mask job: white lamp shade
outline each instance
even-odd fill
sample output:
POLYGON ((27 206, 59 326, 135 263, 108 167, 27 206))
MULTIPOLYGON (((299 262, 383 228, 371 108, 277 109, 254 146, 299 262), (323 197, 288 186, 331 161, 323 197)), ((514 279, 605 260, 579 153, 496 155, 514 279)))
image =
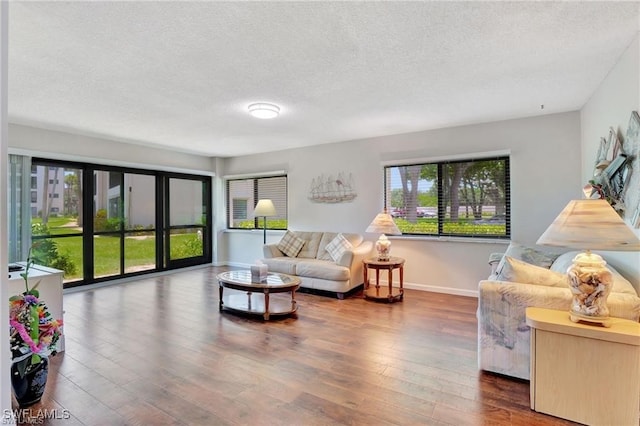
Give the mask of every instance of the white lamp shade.
POLYGON ((622 220, 618 214, 609 204, 606 200, 598 199, 571 200, 538 240, 536 244, 569 248, 611 251, 640 251, 640 241, 629 226, 622 220))
POLYGON ((401 235, 401 232, 396 225, 391 215, 385 212, 378 214, 367 228, 365 232, 370 233, 378 233, 390 235, 401 235))
POLYGON ((274 216, 276 215, 276 211, 275 207, 273 203, 270 199, 263 199, 258 201, 254 210, 254 217, 261 217, 274 216))

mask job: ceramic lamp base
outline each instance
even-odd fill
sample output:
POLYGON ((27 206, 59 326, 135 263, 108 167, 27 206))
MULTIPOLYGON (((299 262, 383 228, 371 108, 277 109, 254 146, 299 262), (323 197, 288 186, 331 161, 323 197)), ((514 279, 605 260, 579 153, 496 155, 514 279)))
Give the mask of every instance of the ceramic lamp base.
POLYGON ((611 272, 605 267, 606 263, 599 255, 588 252, 579 254, 574 258, 574 262, 567 270, 572 298, 571 308, 570 310, 571 320, 575 322, 574 318, 584 321, 604 324, 609 317, 609 311, 606 303, 608 296, 611 291, 613 280, 611 272))
POLYGON ((377 260, 382 261, 389 261, 390 257, 390 252, 391 242, 383 233, 376 242, 375 247, 377 251, 378 255, 377 260))
POLYGON ((611 327, 612 323, 611 317, 600 317, 583 315, 579 313, 570 312, 570 320, 575 323, 582 322, 590 323, 595 324, 600 324, 607 328, 611 327))

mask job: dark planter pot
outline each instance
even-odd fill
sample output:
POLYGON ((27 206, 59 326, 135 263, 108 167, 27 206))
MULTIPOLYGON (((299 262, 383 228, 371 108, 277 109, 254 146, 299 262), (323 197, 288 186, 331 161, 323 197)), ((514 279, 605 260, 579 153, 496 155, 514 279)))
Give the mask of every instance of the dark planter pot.
POLYGON ((16 365, 11 366, 11 377, 14 394, 18 403, 21 408, 30 406, 40 401, 45 389, 48 372, 48 359, 42 358, 40 363, 29 369, 23 377, 21 378, 16 365))

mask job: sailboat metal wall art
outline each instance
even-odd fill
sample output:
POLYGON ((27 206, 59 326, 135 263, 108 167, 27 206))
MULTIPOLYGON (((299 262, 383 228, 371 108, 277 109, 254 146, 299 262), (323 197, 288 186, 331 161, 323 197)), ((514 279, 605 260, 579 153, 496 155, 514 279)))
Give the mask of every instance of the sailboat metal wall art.
POLYGON ((349 173, 347 177, 344 172, 340 172, 336 175, 331 174, 329 175, 322 174, 316 178, 312 179, 309 196, 309 200, 316 203, 335 203, 350 202, 354 200, 357 196, 354 186, 352 173, 349 173))

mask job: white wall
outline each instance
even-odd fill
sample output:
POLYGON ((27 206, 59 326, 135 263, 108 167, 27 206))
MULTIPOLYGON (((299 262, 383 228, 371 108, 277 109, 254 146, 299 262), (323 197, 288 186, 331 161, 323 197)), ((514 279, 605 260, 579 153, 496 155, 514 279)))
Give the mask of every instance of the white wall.
MULTIPOLYGON (((385 161, 441 157, 492 151, 511 151, 512 240, 532 245, 569 200, 581 196, 580 153, 580 119, 578 111, 543 116, 367 139, 226 159, 219 175, 264 172, 272 170, 287 170, 289 190, 289 228, 295 230, 320 230, 363 233, 367 226, 382 207, 383 172, 381 163, 385 161), (307 199, 312 179, 321 174, 336 174, 340 171, 353 174, 358 197, 352 202, 339 204, 316 204, 307 199)), ((488 275, 487 259, 491 252, 504 250, 505 245, 486 242, 449 241, 426 238, 392 238, 392 253, 406 258, 405 281, 411 287, 471 295, 476 294, 477 282, 488 275)), ((218 263, 248 264, 261 257, 262 233, 258 231, 232 231, 220 233, 225 250, 218 252, 218 263)), ((277 242, 283 233, 274 231, 268 233, 268 241, 277 242)), ((375 240, 377 235, 366 234, 366 239, 375 240)))
MULTIPOLYGON (((640 45, 639 36, 637 35, 618 62, 581 110, 581 136, 582 156, 581 160, 582 170, 581 174, 584 185, 592 178, 595 159, 601 137, 607 137, 610 126, 616 130, 621 141, 624 139, 632 111, 640 110, 640 45)), ((640 253, 602 253, 621 273, 630 279, 636 290, 640 291, 640 253)), ((636 235, 640 236, 640 229, 635 229, 636 235)), ((640 188, 632 188, 631 191, 640 191, 640 188)), ((639 157, 633 161, 640 161, 639 157)))
MULTIPOLYGON (((11 357, 9 344, 8 303, 8 273, 8 252, 7 223, 8 219, 7 200, 8 174, 5 167, 0 167, 5 172, 0 174, 0 270, 5 272, 0 280, 0 316, 1 320, 0 325, 0 408, 2 412, 0 416, 3 424, 13 423, 12 417, 5 415, 7 410, 11 409, 11 396, 10 369, 11 357)), ((7 150, 8 144, 7 117, 8 83, 8 2, 0 1, 0 160, 5 165, 9 164, 7 150)))
POLYGON ((206 172, 212 173, 214 161, 209 157, 195 155, 131 144, 104 139, 45 129, 14 124, 9 124, 9 146, 10 152, 53 159, 91 162, 98 164, 116 165, 146 169, 158 169, 190 173, 206 172))

